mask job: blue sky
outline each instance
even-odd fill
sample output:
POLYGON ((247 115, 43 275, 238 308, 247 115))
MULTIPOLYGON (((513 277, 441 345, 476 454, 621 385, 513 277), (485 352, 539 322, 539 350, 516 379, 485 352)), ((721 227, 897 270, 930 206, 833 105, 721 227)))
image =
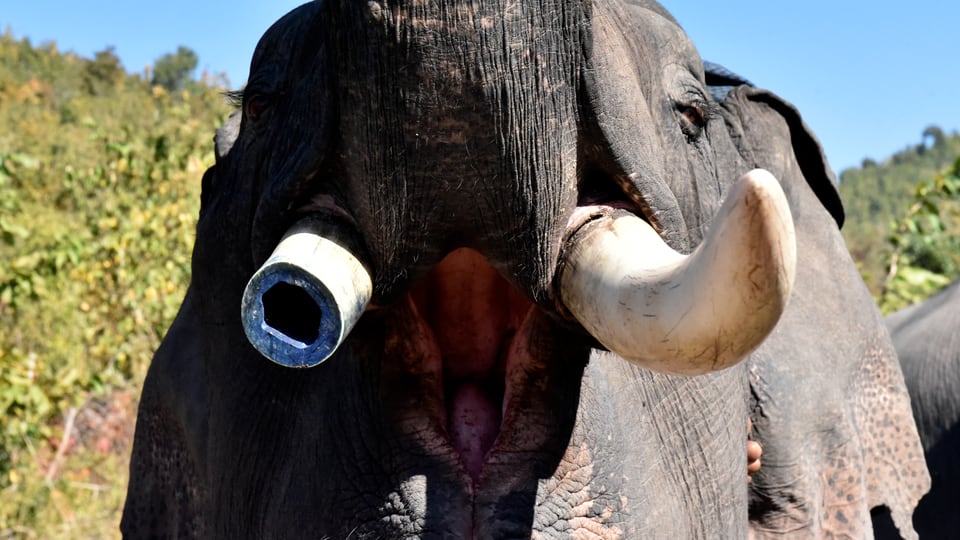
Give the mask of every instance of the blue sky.
MULTIPOLYGON (((723 64, 796 104, 825 147, 830 162, 837 171, 859 164, 863 158, 881 159, 911 144, 919 144, 924 127, 935 124, 950 132, 960 128, 960 48, 956 44, 956 25, 960 18, 960 2, 917 0, 910 3, 871 0, 776 2, 756 0, 729 0, 715 3, 698 0, 663 0, 662 4, 676 16, 705 58, 723 64)), ((223 2, 207 0, 127 1, 1 0, 0 29, 9 26, 16 37, 29 37, 34 43, 55 40, 61 50, 72 50, 85 57, 112 44, 127 70, 139 71, 162 55, 184 44, 198 53, 201 69, 227 73, 233 86, 240 87, 245 80, 252 50, 265 28, 301 1, 273 0, 223 2)))

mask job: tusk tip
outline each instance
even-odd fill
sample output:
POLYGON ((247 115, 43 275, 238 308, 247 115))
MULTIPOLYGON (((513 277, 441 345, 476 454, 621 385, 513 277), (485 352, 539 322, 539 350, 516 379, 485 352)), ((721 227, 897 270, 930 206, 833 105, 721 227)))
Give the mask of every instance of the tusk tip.
POLYGON ((758 168, 750 171, 741 176, 741 181, 747 181, 761 188, 772 185, 780 186, 778 179, 766 169, 758 168))
POLYGON ((727 198, 735 200, 742 199, 748 202, 755 201, 768 201, 772 211, 778 214, 776 218, 785 223, 792 229, 792 220, 787 199, 779 180, 767 170, 758 168, 745 173, 734 185, 727 198))
POLYGON ((767 337, 779 320, 790 298, 796 273, 796 240, 790 206, 779 181, 767 170, 755 169, 742 176, 729 190, 701 244, 691 255, 681 255, 671 250, 640 218, 607 219, 591 227, 589 236, 573 237, 560 285, 561 298, 565 306, 592 336, 614 353, 653 370, 677 374, 694 375, 728 367, 742 360, 767 337))

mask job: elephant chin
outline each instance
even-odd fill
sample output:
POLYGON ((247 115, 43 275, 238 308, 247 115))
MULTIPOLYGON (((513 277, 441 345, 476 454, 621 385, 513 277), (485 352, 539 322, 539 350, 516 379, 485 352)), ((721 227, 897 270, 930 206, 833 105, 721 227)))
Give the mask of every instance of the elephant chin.
POLYGON ((591 210, 592 217, 568 236, 563 263, 557 281, 562 306, 596 339, 614 353, 645 367, 667 373, 694 375, 728 367, 740 361, 766 338, 778 321, 790 297, 796 271, 796 239, 788 203, 776 177, 759 168, 746 174, 731 188, 705 239, 691 255, 682 255, 670 249, 644 220, 629 212, 609 207, 591 210))

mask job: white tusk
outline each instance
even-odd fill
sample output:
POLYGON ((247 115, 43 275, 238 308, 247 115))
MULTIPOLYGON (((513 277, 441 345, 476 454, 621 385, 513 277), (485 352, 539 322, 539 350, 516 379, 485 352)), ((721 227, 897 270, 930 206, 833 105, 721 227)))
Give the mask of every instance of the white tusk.
POLYGON ((647 223, 624 210, 586 224, 570 238, 559 283, 560 298, 567 309, 594 338, 614 353, 653 370, 677 374, 699 374, 732 366, 756 348, 774 328, 790 297, 795 276, 796 239, 788 203, 776 177, 759 168, 746 174, 731 188, 706 237, 694 252, 687 257, 670 249, 647 223))

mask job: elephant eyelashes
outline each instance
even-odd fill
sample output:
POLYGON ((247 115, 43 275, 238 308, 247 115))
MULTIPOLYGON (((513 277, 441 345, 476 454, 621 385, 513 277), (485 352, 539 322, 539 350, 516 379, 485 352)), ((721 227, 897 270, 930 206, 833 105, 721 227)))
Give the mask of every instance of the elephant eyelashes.
POLYGON ((695 139, 699 137, 706 124, 706 119, 701 106, 694 104, 677 104, 677 110, 680 116, 680 125, 681 129, 688 139, 695 139))

